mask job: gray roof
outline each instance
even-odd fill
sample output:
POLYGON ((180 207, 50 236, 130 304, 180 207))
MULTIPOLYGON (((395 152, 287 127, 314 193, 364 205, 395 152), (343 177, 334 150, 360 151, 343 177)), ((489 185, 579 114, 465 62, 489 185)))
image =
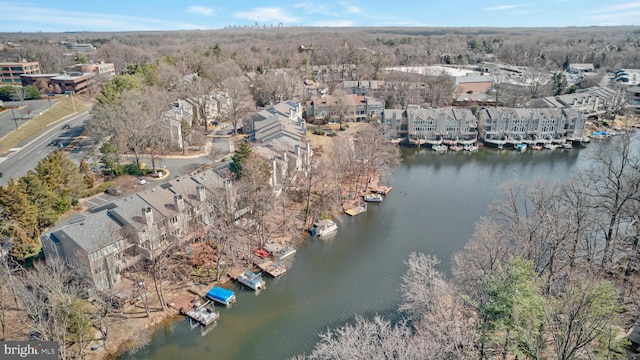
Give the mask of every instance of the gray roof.
POLYGON ((143 215, 143 209, 150 207, 152 208, 152 213, 154 222, 160 221, 165 219, 165 216, 136 194, 134 194, 117 200, 112 203, 116 206, 109 210, 112 216, 113 216, 121 222, 137 229, 142 229, 147 227, 143 215))
POLYGON ((119 232, 123 225, 108 212, 111 210, 104 210, 89 216, 85 217, 85 219, 65 226, 60 229, 53 231, 50 235, 53 241, 72 241, 85 250, 88 254, 120 239, 123 236, 119 232))
POLYGON ((194 181, 190 175, 180 176, 169 181, 170 186, 171 187, 167 188, 176 194, 182 195, 185 201, 191 204, 196 204, 200 202, 198 200, 197 187, 199 184, 194 181))
POLYGON ((174 197, 175 193, 169 190, 163 186, 159 185, 142 191, 137 193, 137 195, 166 218, 171 218, 177 214, 177 210, 174 203, 174 197))

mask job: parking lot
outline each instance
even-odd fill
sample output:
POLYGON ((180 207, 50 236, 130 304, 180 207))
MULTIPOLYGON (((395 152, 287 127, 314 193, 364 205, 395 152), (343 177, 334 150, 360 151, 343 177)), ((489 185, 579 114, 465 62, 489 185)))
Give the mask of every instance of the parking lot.
MULTIPOLYGON (((27 121, 39 115, 49 108, 49 100, 25 100, 24 102, 16 101, 4 101, 4 106, 10 109, 0 112, 0 138, 12 131, 16 129, 16 125, 20 126, 27 121)), ((56 100, 52 100, 52 105, 56 100)))

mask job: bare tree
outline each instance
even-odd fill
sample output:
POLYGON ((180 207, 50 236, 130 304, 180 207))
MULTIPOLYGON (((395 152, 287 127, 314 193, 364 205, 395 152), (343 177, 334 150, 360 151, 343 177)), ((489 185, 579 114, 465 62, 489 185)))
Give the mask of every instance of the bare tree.
POLYGON ((239 77, 235 77, 223 81, 222 86, 223 89, 227 94, 229 98, 229 106, 223 117, 230 121, 233 127, 234 135, 237 135, 238 123, 242 117, 249 109, 248 104, 250 99, 250 95, 247 84, 239 77))

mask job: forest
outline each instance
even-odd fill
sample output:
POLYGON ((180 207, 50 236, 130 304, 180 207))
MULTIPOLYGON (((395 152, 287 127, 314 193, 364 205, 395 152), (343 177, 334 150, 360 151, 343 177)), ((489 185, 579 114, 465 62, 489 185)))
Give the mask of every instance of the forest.
MULTIPOLYGON (((452 83, 441 73, 423 77, 384 71, 385 67, 447 64, 462 66, 496 61, 551 73, 561 71, 567 62, 592 63, 599 77, 621 68, 640 68, 640 27, 592 27, 588 28, 497 29, 487 28, 292 28, 165 32, 0 34, 0 61, 39 61, 43 72, 57 72, 79 61, 114 62, 118 75, 90 91, 95 103, 88 132, 99 139, 110 139, 102 155, 106 175, 120 175, 119 155, 131 154, 136 165, 140 154, 151 154, 153 159, 200 145, 210 131, 203 94, 225 92, 227 107, 214 119, 237 128, 247 114, 283 100, 309 101, 300 84, 307 79, 323 80, 333 94, 338 83, 345 80, 386 80, 386 107, 403 107, 411 103, 451 106, 452 83), (183 144, 172 143, 154 123, 176 97, 196 99, 195 126, 183 126, 183 144), (60 42, 67 39, 96 46, 96 52, 84 55, 70 54, 60 42), (340 71, 319 79, 315 68, 326 65, 340 71), (423 84, 419 93, 409 92, 415 82, 423 84)), ((593 159, 593 167, 564 184, 541 182, 505 184, 489 218, 480 219, 466 248, 455 255, 450 279, 435 269, 439 260, 427 254, 412 254, 406 262, 408 272, 402 280, 403 300, 396 319, 357 317, 353 323, 325 332, 313 352, 298 358, 505 359, 627 358, 627 343, 623 336, 638 317, 638 266, 640 231, 640 156, 637 137, 632 132, 616 138, 616 148, 593 159)), ((123 312, 112 303, 112 293, 101 294, 87 311, 84 290, 90 285, 57 262, 40 263, 27 272, 21 262, 39 252, 38 236, 97 185, 87 162, 78 167, 56 152, 26 176, 0 189, 3 242, 13 245, 3 253, 0 275, 0 316, 3 340, 14 336, 5 314, 16 314, 29 325, 29 336, 42 340, 59 340, 66 348, 65 358, 83 358, 96 329, 104 340, 114 336, 114 325, 122 323, 123 312)), ((343 192, 362 192, 361 177, 388 175, 399 160, 396 147, 384 141, 384 132, 372 123, 350 133, 356 141, 340 135, 331 141, 332 151, 318 151, 319 159, 310 172, 276 200, 266 182, 270 175, 243 142, 235 153, 229 175, 238 183, 240 207, 250 207, 258 226, 249 234, 237 228, 223 211, 216 226, 193 235, 212 252, 217 247, 251 247, 240 239, 263 243, 276 232, 291 236, 305 227, 289 222, 330 216, 344 200, 343 192)), ((181 270, 163 261, 184 261, 178 254, 143 269, 154 284, 159 304, 144 302, 145 313, 164 312, 162 281, 183 282, 193 269, 181 270)), ((142 331, 128 346, 138 348, 149 340, 142 331)), ((529 98, 555 93, 550 87, 529 92, 529 98)), ((214 264, 188 264, 210 274, 214 264)))

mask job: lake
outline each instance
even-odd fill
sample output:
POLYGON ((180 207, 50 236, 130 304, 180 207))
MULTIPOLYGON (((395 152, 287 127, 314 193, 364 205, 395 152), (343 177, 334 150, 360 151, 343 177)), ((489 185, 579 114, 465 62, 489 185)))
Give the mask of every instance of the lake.
POLYGON ((496 197, 499 184, 512 180, 526 181, 542 177, 563 182, 576 170, 585 168, 589 162, 589 154, 608 145, 595 143, 583 148, 519 153, 511 150, 482 149, 476 154, 460 153, 437 154, 427 149, 403 148, 403 161, 388 182, 394 188, 381 204, 369 204, 368 212, 354 217, 343 216, 338 220, 339 230, 335 237, 327 240, 309 239, 291 259, 288 273, 279 279, 267 278, 267 288, 258 294, 235 286, 237 303, 229 308, 215 306, 221 315, 215 326, 202 336, 199 328, 191 329, 187 320, 182 318, 166 325, 155 333, 152 344, 134 356, 126 356, 122 359, 285 359, 298 354, 309 353, 319 339, 319 333, 354 320, 355 314, 369 318, 378 313, 392 319, 401 300, 400 288, 401 278, 406 269, 404 262, 413 251, 436 255, 441 259, 440 270, 448 274, 452 254, 462 249, 472 235, 475 222, 487 212, 487 207, 496 197))

